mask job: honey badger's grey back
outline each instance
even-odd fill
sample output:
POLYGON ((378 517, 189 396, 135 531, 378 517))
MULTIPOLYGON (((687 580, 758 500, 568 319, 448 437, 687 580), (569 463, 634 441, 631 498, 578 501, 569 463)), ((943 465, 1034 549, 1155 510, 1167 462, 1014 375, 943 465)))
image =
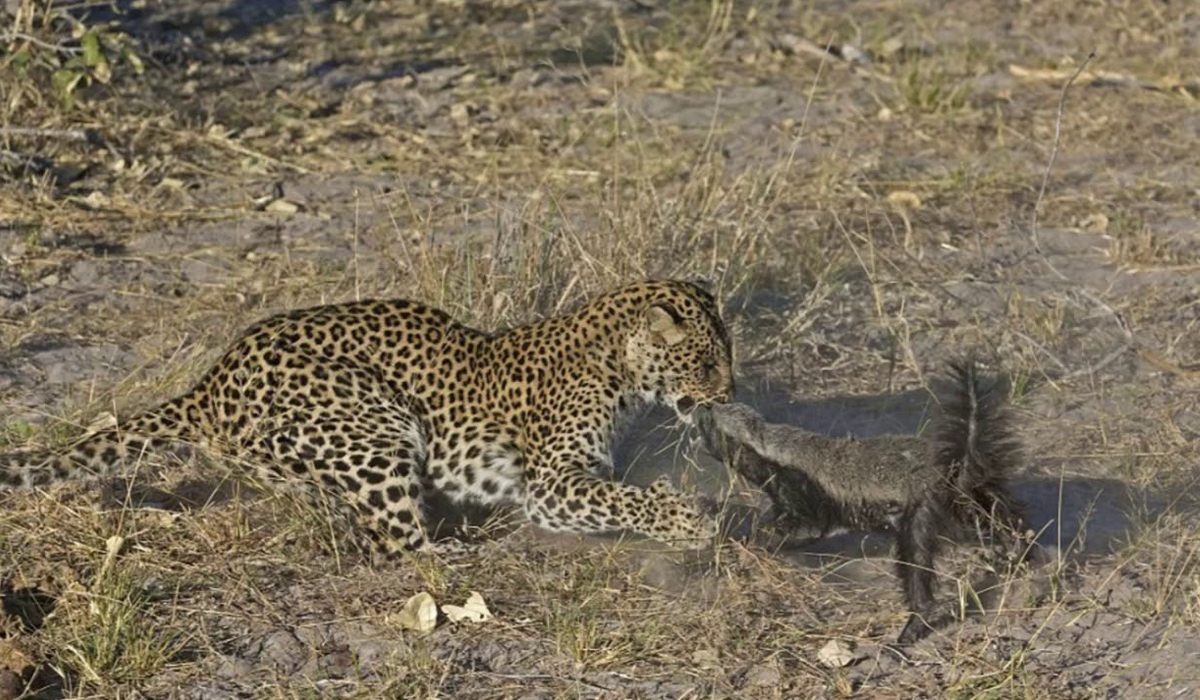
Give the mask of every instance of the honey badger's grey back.
POLYGON ((753 451, 767 461, 785 469, 800 471, 836 499, 848 503, 908 502, 922 489, 936 479, 940 470, 934 462, 930 442, 919 437, 890 435, 864 439, 845 437, 837 438, 816 434, 794 426, 766 422, 762 416, 745 404, 733 403, 714 406, 708 420, 719 434, 753 451))
MULTIPOLYGON (((790 468, 769 460, 755 451, 744 442, 717 430, 710 410, 696 413, 697 422, 709 452, 734 469, 746 480, 762 489, 770 497, 776 517, 794 533, 804 537, 821 538, 841 528, 866 531, 894 529, 899 502, 859 499, 835 498, 834 493, 844 493, 835 487, 833 494, 803 468, 790 468)), ((809 464, 818 451, 804 454, 801 464, 809 464)))
POLYGON ((998 484, 1009 476, 1021 457, 1007 417, 1004 396, 996 382, 979 378, 974 362, 952 363, 948 386, 937 393, 942 412, 929 437, 906 435, 886 435, 867 438, 833 437, 817 434, 795 426, 767 422, 755 409, 740 403, 717 405, 700 417, 701 428, 713 452, 727 460, 734 447, 743 446, 776 468, 772 470, 760 461, 742 459, 734 465, 751 480, 761 485, 766 478, 781 478, 783 471, 800 471, 833 498, 846 503, 911 503, 931 489, 946 489, 970 496, 980 488, 998 484))

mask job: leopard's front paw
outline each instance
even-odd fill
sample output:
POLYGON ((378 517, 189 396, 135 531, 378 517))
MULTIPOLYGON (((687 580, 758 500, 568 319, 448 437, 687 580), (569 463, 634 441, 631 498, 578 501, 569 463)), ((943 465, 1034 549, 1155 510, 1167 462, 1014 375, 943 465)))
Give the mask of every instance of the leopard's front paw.
POLYGON ((673 545, 689 549, 695 549, 709 546, 718 534, 718 522, 699 502, 696 498, 680 493, 673 488, 669 480, 664 477, 657 480, 646 490, 654 496, 658 512, 657 521, 649 534, 658 539, 673 545))
POLYGON ((715 519, 693 508, 675 526, 669 535, 662 538, 670 544, 685 549, 700 549, 710 547, 715 540, 718 530, 718 523, 715 519))

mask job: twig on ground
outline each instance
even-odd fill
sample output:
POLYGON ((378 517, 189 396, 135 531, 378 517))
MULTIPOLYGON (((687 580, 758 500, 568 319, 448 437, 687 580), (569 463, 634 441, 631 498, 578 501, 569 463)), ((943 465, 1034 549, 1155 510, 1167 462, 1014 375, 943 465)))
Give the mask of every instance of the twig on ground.
POLYGON ((1194 91, 1200 89, 1200 81, 1192 80, 1183 80, 1173 76, 1156 82, 1143 79, 1127 74, 1108 71, 1088 71, 1076 70, 1073 75, 1070 71, 1058 69, 1048 69, 1028 68, 1014 64, 1009 64, 1009 73, 1014 77, 1025 80, 1054 82, 1065 79, 1079 82, 1084 85, 1108 85, 1118 87, 1127 87, 1164 92, 1170 92, 1182 89, 1194 91))
POLYGON ((18 40, 27 42, 48 50, 70 54, 77 54, 82 53, 82 48, 69 46, 60 43, 58 44, 50 43, 31 35, 20 32, 7 31, 0 34, 0 41, 7 43, 13 43, 18 40))
POLYGON ((1027 342, 1033 347, 1038 350, 1057 366, 1064 374, 1068 373, 1066 365, 1055 356, 1052 351, 1043 344, 1026 334, 1019 331, 1012 331, 1019 337, 1027 342))
MULTIPOLYGON (((1044 265, 1061 281, 1067 282, 1071 280, 1053 264, 1041 249, 1039 237, 1039 212, 1048 184, 1049 178, 1057 158, 1061 139, 1061 128, 1067 95, 1069 90, 1078 77, 1082 75, 1096 53, 1093 48, 1064 85, 1060 93, 1055 116, 1053 137, 1050 154, 1033 208, 1030 230, 1030 242, 1044 265)), ((1085 374, 1092 374, 1110 365, 1138 344, 1125 318, 1106 302, 1087 289, 1081 288, 1074 291, 1112 316, 1125 338, 1125 342, 1117 349, 1095 364, 1065 374, 1058 379, 1065 380, 1085 374)))
POLYGON ((23 127, 0 127, 0 138, 18 138, 22 137, 33 138, 49 138, 73 141, 84 141, 94 144, 103 144, 104 140, 95 129, 66 129, 23 127))
MULTIPOLYGON (((1124 343, 1118 348, 1093 365, 1086 366, 1065 374, 1058 378, 1059 381, 1069 380, 1078 376, 1095 374, 1102 370, 1127 353, 1136 343, 1131 336, 1128 341, 1124 343)), ((1123 326, 1123 329, 1128 333, 1128 328, 1123 326)))
MULTIPOLYGON (((1061 128, 1066 98, 1069 90, 1075 81, 1084 71, 1089 63, 1096 56, 1094 48, 1067 81, 1061 90, 1057 106, 1054 124, 1054 131, 1050 154, 1033 208, 1030 232, 1030 238, 1036 251, 1042 253, 1038 236, 1039 215, 1040 207, 1044 197, 1050 175, 1057 158, 1061 136, 1061 128)), ((1051 265, 1052 269, 1059 278, 1066 279, 1063 275, 1051 265)))
POLYGON ((242 155, 262 160, 282 168, 289 169, 302 174, 311 174, 311 170, 307 168, 241 145, 226 137, 210 135, 201 135, 194 138, 212 145, 221 147, 242 155))
POLYGON ((503 673, 486 671, 482 674, 495 678, 510 680, 528 681, 553 681, 565 683, 573 683, 587 687, 596 690, 607 692, 613 689, 578 678, 569 678, 555 675, 538 673, 503 673))
POLYGON ((5 149, 0 149, 0 164, 16 167, 30 168, 36 170, 46 170, 52 167, 53 163, 49 160, 37 155, 29 155, 5 149))
POLYGON ((1193 379, 1200 378, 1200 365, 1182 366, 1172 362, 1160 353, 1152 348, 1142 346, 1139 350, 1139 357, 1144 361, 1160 370, 1168 372, 1177 376, 1193 379))
POLYGON ((870 69, 866 65, 869 61, 864 53, 859 49, 850 45, 841 46, 830 43, 823 46, 804 38, 788 33, 782 33, 775 38, 774 43, 778 48, 796 55, 806 54, 824 61, 831 57, 839 59, 850 67, 852 71, 861 73, 867 76, 882 82, 891 83, 895 82, 893 78, 870 69))

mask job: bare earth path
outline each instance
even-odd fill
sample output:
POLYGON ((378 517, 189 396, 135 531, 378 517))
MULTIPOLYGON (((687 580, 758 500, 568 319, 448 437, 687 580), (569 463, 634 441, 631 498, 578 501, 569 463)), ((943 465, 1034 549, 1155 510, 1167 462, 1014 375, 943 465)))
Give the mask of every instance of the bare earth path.
MULTIPOLYGON (((5 127, 93 128, 104 143, 0 135, 0 443, 43 446, 184 388, 242 326, 279 309, 368 296, 415 296, 486 329, 526 322, 647 275, 706 278, 717 288, 736 336, 742 396, 774 417, 832 433, 918 430, 926 375, 950 353, 974 347, 1009 371, 1030 465, 1018 484, 1050 557, 1035 570, 999 583, 968 550, 946 560, 940 591, 946 603, 990 608, 897 657, 884 649, 905 619, 883 537, 850 533, 813 547, 780 551, 745 536, 694 562, 644 543, 582 542, 491 526, 469 552, 372 570, 321 515, 237 479, 226 466, 183 454, 153 457, 137 475, 98 494, 78 486, 0 498, 0 694, 28 687, 35 697, 208 698, 1185 698, 1200 694, 1200 490, 1200 11, 1186 3, 848 0, 836 3, 689 1, 635 2, 177 0, 133 2, 112 18, 133 40, 147 67, 86 90, 71 111, 23 89, 15 71, 0 71, 5 127), (480 624, 446 622, 424 637, 399 624, 404 601, 421 590, 454 605, 478 590, 496 617, 480 624), (1065 97, 1057 155, 1038 208, 1037 248, 1031 232, 1064 84, 1092 49, 1097 52, 1065 97), (821 664, 817 652, 832 639, 847 643, 857 660, 839 669, 821 664)), ((762 503, 702 453, 693 434, 655 413, 634 429, 619 451, 625 478, 648 481, 663 470, 744 510, 762 503)))

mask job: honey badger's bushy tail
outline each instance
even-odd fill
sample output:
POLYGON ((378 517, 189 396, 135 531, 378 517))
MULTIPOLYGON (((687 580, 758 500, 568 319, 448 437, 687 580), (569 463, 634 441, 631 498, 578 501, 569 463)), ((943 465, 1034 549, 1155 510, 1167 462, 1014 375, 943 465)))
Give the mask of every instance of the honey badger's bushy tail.
POLYGON ((911 614, 899 636, 900 643, 914 642, 927 635, 941 620, 932 617, 935 582, 934 566, 942 534, 951 523, 965 524, 973 522, 981 529, 986 528, 1012 552, 1025 527, 1022 508, 1009 493, 1008 481, 1021 462, 1022 452, 1011 422, 1003 383, 997 379, 980 377, 976 362, 969 359, 950 362, 947 373, 950 385, 937 393, 942 410, 939 424, 934 433, 933 456, 942 475, 941 483, 929 485, 924 495, 907 504, 897 531, 897 570, 911 614))
POLYGON ((1018 516, 1008 495, 1007 482, 1020 465, 1022 458, 1021 446, 1013 428, 1007 401, 1005 384, 998 379, 981 376, 974 359, 951 361, 947 372, 950 386, 939 394, 942 412, 940 424, 935 434, 936 458, 947 470, 948 483, 957 491, 963 502, 987 509, 993 517, 1009 522, 1018 516))
POLYGON ((0 491, 34 488, 65 480, 83 480, 101 478, 117 472, 122 465, 136 461, 144 450, 158 448, 173 439, 185 439, 194 437, 195 424, 185 420, 184 409, 187 397, 180 397, 153 409, 134 416, 116 428, 107 428, 85 436, 60 451, 42 451, 20 450, 0 454, 0 491))

